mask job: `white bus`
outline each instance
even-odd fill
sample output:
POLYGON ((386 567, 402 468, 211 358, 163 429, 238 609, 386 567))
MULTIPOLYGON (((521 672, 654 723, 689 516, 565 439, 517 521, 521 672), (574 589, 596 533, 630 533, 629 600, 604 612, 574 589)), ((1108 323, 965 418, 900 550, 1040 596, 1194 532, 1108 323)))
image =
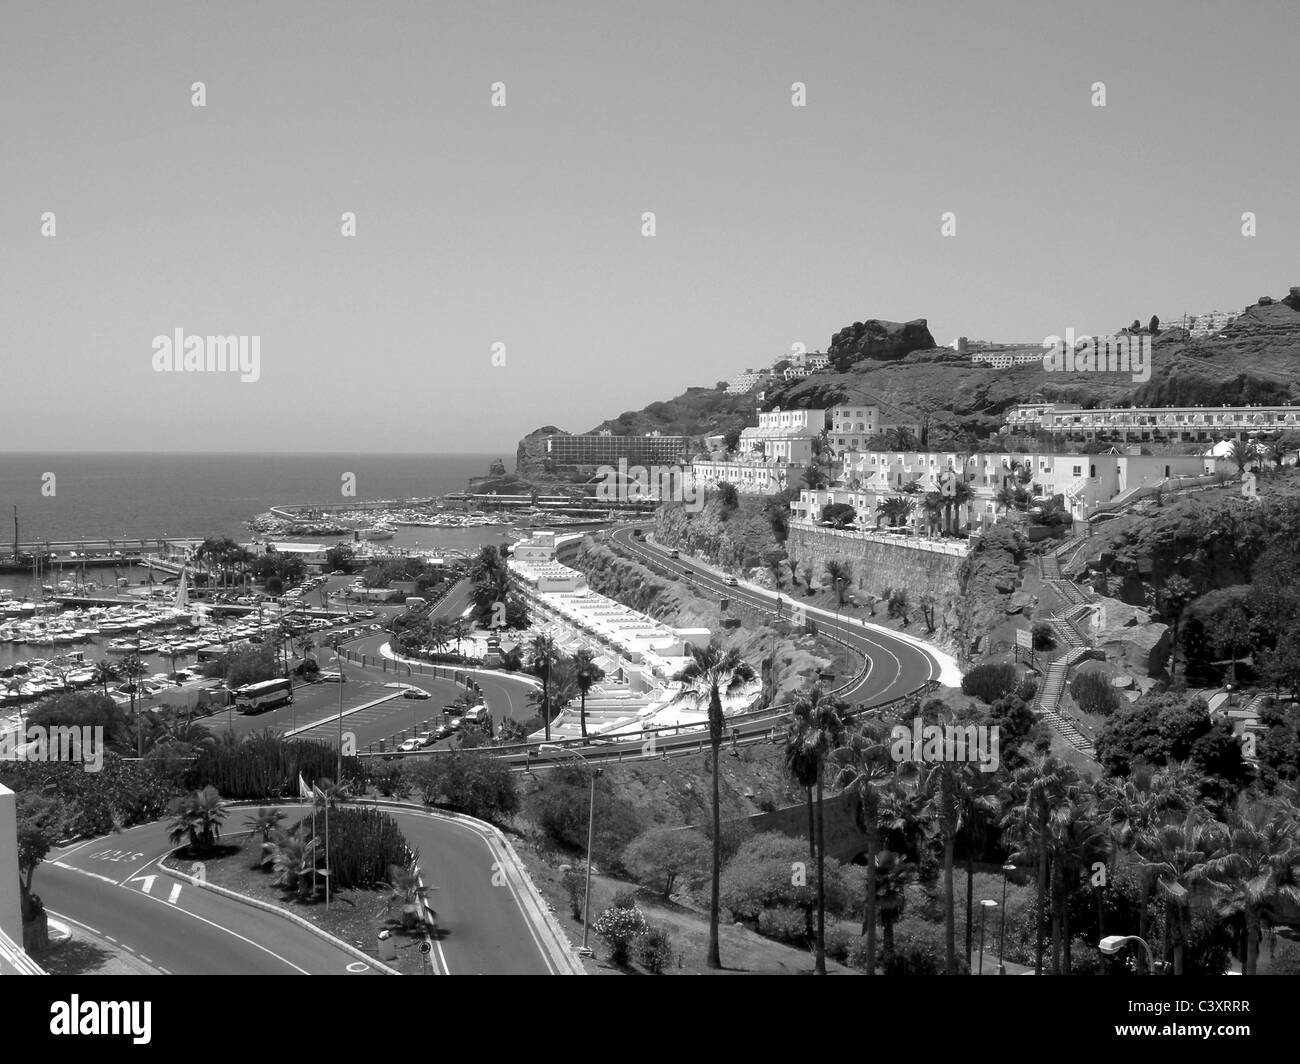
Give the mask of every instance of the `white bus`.
POLYGON ((234 694, 236 706, 242 714, 257 713, 293 702, 292 685, 289 678, 280 678, 247 685, 236 690, 234 694))

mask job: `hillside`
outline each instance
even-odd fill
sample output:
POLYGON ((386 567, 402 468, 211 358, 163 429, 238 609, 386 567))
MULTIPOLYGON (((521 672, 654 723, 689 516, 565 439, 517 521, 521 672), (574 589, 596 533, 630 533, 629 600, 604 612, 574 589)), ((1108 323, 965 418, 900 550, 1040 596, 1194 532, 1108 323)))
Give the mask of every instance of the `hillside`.
MULTIPOLYGON (((880 402, 893 414, 911 414, 926 427, 926 445, 940 450, 982 442, 999 429, 1004 412, 1017 403, 1039 401, 1075 402, 1084 405, 1277 403, 1299 398, 1294 382, 1300 379, 1300 286, 1278 301, 1266 296, 1215 336, 1193 339, 1182 329, 1169 329, 1154 337, 1150 380, 1136 382, 1131 374, 1049 372, 1035 365, 995 369, 945 347, 935 347, 924 319, 901 323, 873 319, 836 330, 828 347, 832 369, 771 387, 765 392, 764 407, 827 408, 841 403, 880 402)), ((690 388, 675 398, 624 413, 595 427, 619 434, 661 433, 700 436, 754 423, 755 395, 728 395, 716 388, 690 388)), ((536 438, 556 428, 538 429, 519 444, 517 471, 523 476, 536 473, 536 438)))

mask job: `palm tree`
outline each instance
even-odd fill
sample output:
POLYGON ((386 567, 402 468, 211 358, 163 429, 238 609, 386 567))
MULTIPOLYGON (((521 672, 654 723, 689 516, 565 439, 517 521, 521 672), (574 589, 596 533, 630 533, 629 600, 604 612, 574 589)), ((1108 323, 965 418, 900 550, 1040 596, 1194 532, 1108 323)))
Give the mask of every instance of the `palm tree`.
POLYGON ((1216 648, 1220 653, 1227 649, 1231 659, 1230 683, 1236 686, 1238 650, 1249 645, 1250 635, 1250 627, 1249 618, 1241 605, 1233 603, 1221 611, 1213 623, 1212 628, 1213 637, 1216 648))
POLYGON ((1051 878, 1052 974, 1070 973, 1071 957, 1070 900, 1078 886, 1080 876, 1107 857, 1109 839, 1105 828, 1093 815, 1092 795, 1086 786, 1070 783, 1056 801, 1051 811, 1047 840, 1052 873, 1051 878))
POLYGON ((252 833, 257 833, 261 834, 263 842, 270 842, 272 836, 278 829, 279 823, 286 819, 286 815, 282 810, 271 807, 260 807, 254 813, 245 818, 244 825, 252 833))
POLYGON ((932 492, 925 493, 921 501, 921 509, 925 519, 927 534, 932 537, 936 528, 942 529, 942 521, 945 508, 945 497, 938 492, 932 492))
MULTIPOLYGON (((1111 851, 1113 856, 1120 850, 1135 852, 1140 839, 1146 834, 1191 808, 1197 796, 1188 780, 1186 771, 1180 766, 1171 766, 1157 770, 1148 765, 1137 765, 1127 779, 1105 778, 1096 786, 1097 810, 1107 821, 1112 842, 1111 851)), ((1149 925, 1149 905, 1152 881, 1144 870, 1141 885, 1138 936, 1146 939, 1149 925)), ((1144 956, 1138 963, 1145 965, 1144 956)))
POLYGON ((461 644, 464 639, 468 637, 470 630, 469 622, 463 617, 456 617, 451 623, 450 633, 456 644, 456 648, 458 656, 461 654, 461 644))
POLYGON ((844 588, 852 583, 852 564, 841 559, 831 558, 825 562, 824 569, 825 574, 835 588, 837 594, 838 604, 842 607, 844 603, 844 588))
POLYGON ((138 654, 130 653, 122 660, 118 670, 121 676, 127 680, 130 699, 130 709, 137 722, 138 757, 143 758, 143 740, 142 723, 137 708, 137 696, 140 686, 139 681, 148 671, 147 667, 138 654))
POLYGON ((1178 627, 1183 610, 1195 595, 1194 588, 1190 580, 1179 574, 1174 574, 1165 579, 1161 592, 1162 610, 1172 630, 1172 647, 1170 657, 1170 679, 1174 679, 1178 642, 1178 627))
POLYGON ((110 680, 115 680, 120 677, 116 667, 111 661, 105 659, 96 663, 94 667, 94 682, 100 683, 103 695, 107 698, 107 686, 110 680))
MULTIPOLYGON (((882 960, 884 970, 887 975, 894 959, 894 927, 904 914, 906 900, 905 887, 910 877, 911 867, 905 860, 891 850, 884 850, 877 854, 873 863, 875 896, 875 906, 883 929, 882 960)), ((872 955, 870 942, 868 956, 872 955)), ((873 974, 869 967, 866 974, 873 974)))
POLYGON ((449 644, 454 637, 453 627, 450 621, 444 617, 433 617, 429 623, 429 641, 435 652, 439 652, 449 644))
POLYGON ((1242 914, 1245 926, 1245 946, 1243 960, 1243 975, 1257 975, 1258 942, 1264 917, 1280 903, 1300 904, 1300 828, 1288 803, 1251 801, 1244 795, 1228 816, 1226 850, 1204 863, 1204 879, 1222 894, 1226 902, 1224 910, 1228 915, 1242 914))
POLYGON ((595 662, 593 653, 584 646, 576 652, 572 660, 573 679, 580 693, 580 716, 581 734, 584 740, 587 736, 585 706, 586 699, 592 688, 603 680, 606 674, 595 662))
POLYGON ((1254 448, 1252 444, 1237 439, 1232 442, 1227 458, 1235 464, 1239 476, 1244 474, 1246 470, 1254 461, 1254 448))
POLYGON ((168 812, 173 818, 169 831, 169 839, 174 847, 187 839, 191 852, 204 853, 210 851, 220 833, 220 828, 227 814, 217 789, 209 785, 202 789, 173 799, 168 806, 168 812))
POLYGON ((316 641, 313 635, 309 631, 305 631, 297 637, 295 644, 295 648, 303 659, 305 665, 308 655, 316 649, 316 641))
POLYGON ((683 686, 671 702, 690 701, 697 707, 707 706, 712 763, 712 863, 709 942, 706 963, 710 969, 720 969, 719 932, 721 856, 721 824, 719 782, 720 768, 720 750, 724 728, 723 699, 739 695, 755 676, 754 670, 734 648, 724 649, 716 639, 704 648, 689 645, 691 660, 673 679, 683 686))
POLYGON ((842 713, 848 710, 847 704, 831 698, 818 683, 811 688, 801 691, 792 705, 786 751, 786 764, 793 777, 802 785, 816 791, 816 852, 817 916, 815 973, 825 975, 824 802, 824 769, 830 752, 842 746, 846 731, 842 713))
POLYGON ((811 464, 804 467, 802 471, 803 483, 804 488, 811 491, 824 489, 828 482, 827 473, 818 465, 811 464))
POLYGON ((1050 754, 1037 757, 1013 772, 1009 784, 1006 804, 1010 806, 1001 823, 1009 838, 1019 844, 1019 850, 1011 856, 1013 860, 1032 860, 1037 866, 1037 902, 1038 920, 1035 955, 1035 975, 1042 975, 1048 905, 1049 841, 1050 818, 1053 807, 1063 794, 1073 772, 1050 754))
POLYGON ((960 770, 955 763, 944 761, 922 763, 919 767, 916 792, 925 798, 931 832, 939 838, 943 857, 946 974, 956 975, 954 872, 956 839, 964 824, 965 805, 960 770))
POLYGON ((883 790, 893 778, 893 767, 888 755, 888 747, 883 741, 883 725, 878 722, 865 722, 859 732, 844 746, 831 752, 832 759, 842 766, 834 784, 848 795, 853 804, 855 820, 866 841, 866 876, 864 914, 862 934, 866 936, 866 975, 875 974, 875 935, 878 888, 875 880, 880 839, 883 790))
POLYGON ((427 894, 427 888, 420 886, 418 870, 413 863, 406 866, 390 864, 388 870, 388 884, 392 892, 386 905, 386 912, 390 912, 394 905, 401 904, 401 920, 403 930, 409 933, 419 927, 423 922, 423 901, 427 894))
POLYGON ((1224 838, 1222 825, 1208 820, 1201 810, 1192 808, 1180 822, 1164 824, 1141 834, 1137 846, 1141 868, 1166 894, 1166 944, 1172 955, 1174 975, 1184 975, 1184 946, 1188 938, 1192 894, 1208 885, 1207 862, 1220 851, 1224 838))
POLYGON ((528 666, 531 671, 540 676, 543 686, 543 714, 546 742, 550 741, 550 725, 552 713, 550 694, 550 684, 551 672, 558 660, 559 651, 552 637, 539 633, 528 647, 528 666))

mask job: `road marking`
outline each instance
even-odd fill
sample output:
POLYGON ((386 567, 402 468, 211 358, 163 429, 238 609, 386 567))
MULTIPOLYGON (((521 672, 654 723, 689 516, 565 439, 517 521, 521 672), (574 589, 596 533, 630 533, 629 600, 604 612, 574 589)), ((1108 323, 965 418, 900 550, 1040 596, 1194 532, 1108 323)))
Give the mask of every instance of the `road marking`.
POLYGON ((60 861, 51 862, 56 867, 67 870, 117 886, 121 885, 114 879, 73 866, 60 861))
POLYGON ((96 935, 102 937, 102 932, 82 922, 68 916, 58 913, 51 909, 46 909, 50 914, 61 920, 76 924, 96 935))
POLYGON ((141 888, 145 894, 150 894, 153 884, 158 877, 155 875, 147 875, 128 880, 127 882, 143 882, 144 886, 141 888))
POLYGON ((173 885, 168 900, 169 903, 175 905, 182 891, 182 886, 179 882, 173 885))
POLYGON ((346 965, 346 970, 351 973, 355 974, 359 974, 369 969, 369 965, 363 962, 355 961, 346 965))

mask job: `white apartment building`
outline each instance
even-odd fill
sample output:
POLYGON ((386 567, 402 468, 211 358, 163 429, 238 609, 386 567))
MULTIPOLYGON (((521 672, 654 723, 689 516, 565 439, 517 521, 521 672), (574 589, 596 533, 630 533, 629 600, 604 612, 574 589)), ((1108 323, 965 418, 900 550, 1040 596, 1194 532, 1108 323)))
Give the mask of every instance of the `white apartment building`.
POLYGON ((778 407, 770 411, 758 412, 759 426, 742 429, 738 451, 743 456, 761 454, 765 461, 794 465, 806 465, 813 457, 813 440, 821 436, 828 423, 827 412, 822 409, 782 409, 778 407))
POLYGON ((1113 440, 1119 442, 1215 442, 1228 438, 1242 439, 1284 431, 1300 430, 1300 406, 1258 406, 1107 408, 1084 409, 1076 405, 1048 403, 1027 403, 1013 406, 1004 417, 1004 431, 1014 433, 1047 433, 1058 438, 1080 440, 1113 440))
POLYGON ((1077 520, 1084 520, 1101 506, 1141 487, 1154 485, 1171 478, 1214 474, 1222 461, 1198 455, 1152 456, 1117 453, 1056 455, 1012 453, 864 452, 847 458, 838 485, 819 491, 802 490, 798 501, 791 504, 792 515, 801 520, 817 520, 826 505, 834 502, 851 504, 858 513, 857 527, 876 527, 880 503, 891 496, 908 495, 917 502, 909 522, 912 528, 923 529, 927 521, 921 503, 927 494, 941 491, 941 476, 948 471, 959 471, 972 493, 962 512, 962 526, 977 529, 993 525, 1004 510, 996 498, 1003 487, 1024 487, 1034 501, 1043 502, 1060 496, 1067 512, 1077 520), (908 493, 903 489, 914 482, 916 490, 908 493))
POLYGON ((889 428, 907 428, 919 439, 921 423, 888 418, 883 415, 878 404, 854 403, 832 408, 828 437, 831 448, 837 456, 862 450, 873 436, 889 428))
POLYGON ((745 394, 762 384, 766 384, 774 376, 770 368, 761 370, 747 369, 730 379, 725 394, 745 394))
POLYGON ((719 484, 725 482, 734 486, 739 493, 750 495, 773 495, 790 487, 802 486, 804 465, 765 459, 760 456, 696 459, 688 466, 687 475, 691 491, 716 489, 719 484))

